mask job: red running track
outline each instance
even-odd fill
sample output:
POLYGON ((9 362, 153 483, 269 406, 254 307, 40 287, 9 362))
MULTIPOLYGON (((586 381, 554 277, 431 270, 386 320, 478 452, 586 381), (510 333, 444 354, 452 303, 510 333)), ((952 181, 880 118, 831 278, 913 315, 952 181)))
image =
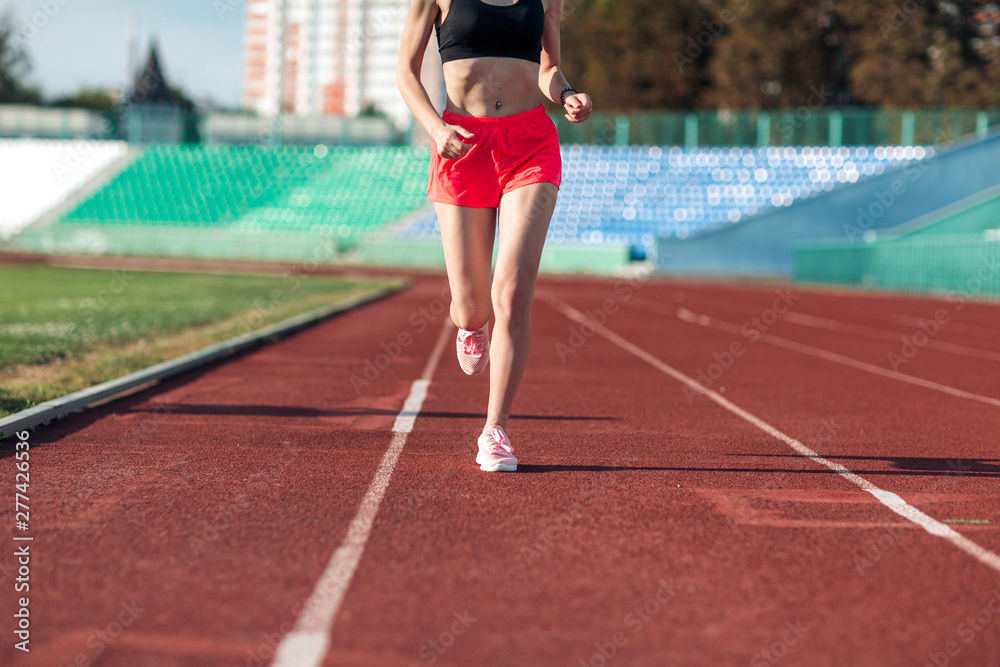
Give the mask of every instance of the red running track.
MULTIPOLYGON (((356 569, 340 572, 348 586, 326 631, 320 665, 1000 665, 1000 570, 990 564, 1000 552, 997 440, 1000 396, 1000 307, 962 300, 863 295, 790 287, 546 278, 539 285, 531 359, 509 429, 522 464, 517 474, 482 474, 472 460, 487 397, 488 379, 463 376, 448 346, 377 508, 356 569), (933 534, 822 462, 843 466, 929 521, 933 534), (808 457, 719 402, 723 401, 824 457, 808 457), (570 320, 562 303, 606 323, 602 332, 570 320), (709 387, 719 401, 683 385, 664 365, 709 387), (978 558, 955 544, 964 539, 982 552, 978 558)), ((39 430, 31 435, 31 654, 13 649, 16 562, 9 547, 2 564, 3 665, 271 665, 353 522, 390 444, 395 420, 431 355, 443 326, 443 277, 422 277, 408 291, 332 320, 269 347, 39 430)), ((14 486, 14 443, 0 448, 0 477, 14 486)), ((5 526, 13 526, 13 502, 0 509, 5 526)))

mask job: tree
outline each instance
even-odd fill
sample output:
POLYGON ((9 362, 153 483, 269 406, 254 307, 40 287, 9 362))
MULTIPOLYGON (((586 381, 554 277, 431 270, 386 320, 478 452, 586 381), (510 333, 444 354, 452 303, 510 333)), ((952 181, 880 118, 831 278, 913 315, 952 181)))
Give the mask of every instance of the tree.
POLYGON ((368 101, 359 113, 359 116, 366 117, 376 117, 385 118, 386 114, 382 111, 376 103, 368 101))
POLYGON ((997 0, 822 0, 807 2, 791 0, 565 0, 561 56, 573 84, 593 95, 601 110, 727 107, 735 109, 757 108, 832 107, 855 104, 882 106, 967 106, 994 107, 1000 104, 1000 7, 997 0))
POLYGON ((66 96, 57 99, 52 102, 52 106, 65 107, 83 108, 98 111, 111 111, 118 105, 117 97, 105 89, 99 89, 84 88, 71 95, 66 96))
POLYGON ((844 31, 832 0, 808 3, 797 0, 769 0, 765 3, 746 0, 725 0, 718 3, 717 13, 734 17, 715 46, 709 66, 710 85, 701 98, 704 103, 735 108, 770 108, 842 104, 852 99, 846 87, 846 65, 843 54, 844 31))
POLYGON ((705 64, 711 49, 698 43, 696 38, 707 29, 703 22, 712 20, 711 16, 700 4, 681 0, 566 0, 562 33, 562 59, 574 85, 592 95, 604 111, 651 108, 684 108, 695 106, 705 83, 705 64))
POLYGON ((38 89, 28 84, 26 80, 31 70, 31 62, 22 35, 18 33, 15 18, 11 12, 0 14, 0 103, 40 103, 41 96, 38 89))
POLYGON ((1000 62, 996 57, 996 44, 977 42, 974 3, 934 2, 896 4, 891 0, 842 0, 843 12, 847 20, 857 28, 849 50, 851 88, 861 103, 882 106, 993 106, 1000 102, 1000 62))
POLYGON ((179 106, 185 111, 190 112, 195 109, 196 104, 184 90, 183 87, 171 85, 169 88, 171 94, 179 106))

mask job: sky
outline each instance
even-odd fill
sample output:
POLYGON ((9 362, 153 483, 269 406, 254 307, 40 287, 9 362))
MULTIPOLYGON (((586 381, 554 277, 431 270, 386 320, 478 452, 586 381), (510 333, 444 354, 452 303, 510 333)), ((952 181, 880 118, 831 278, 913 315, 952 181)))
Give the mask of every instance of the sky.
POLYGON ((127 34, 130 14, 140 17, 140 62, 145 63, 150 37, 156 38, 162 68, 168 84, 181 86, 191 97, 205 98, 225 107, 238 107, 240 97, 242 26, 243 6, 241 0, 0 0, 0 11, 13 11, 19 31, 23 31, 33 65, 31 79, 48 99, 75 92, 82 87, 122 87, 127 78, 127 34))

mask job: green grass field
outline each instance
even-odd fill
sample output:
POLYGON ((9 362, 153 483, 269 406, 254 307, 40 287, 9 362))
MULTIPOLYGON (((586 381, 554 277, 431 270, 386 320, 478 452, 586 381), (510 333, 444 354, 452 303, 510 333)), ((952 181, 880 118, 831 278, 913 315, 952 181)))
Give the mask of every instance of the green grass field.
POLYGON ((37 265, 0 265, 0 417, 36 404, 117 377, 365 291, 392 284, 386 281, 360 280, 313 276, 303 272, 278 275, 206 274, 57 268, 37 265))

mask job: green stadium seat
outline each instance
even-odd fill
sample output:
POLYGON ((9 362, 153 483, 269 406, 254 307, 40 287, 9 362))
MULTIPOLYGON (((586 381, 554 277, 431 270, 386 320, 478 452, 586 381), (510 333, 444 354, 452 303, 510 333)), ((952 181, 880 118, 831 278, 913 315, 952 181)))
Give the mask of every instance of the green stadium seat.
POLYGON ((370 233, 425 205, 428 152, 424 149, 397 147, 333 147, 320 159, 312 149, 296 147, 219 147, 159 146, 149 147, 132 164, 99 191, 63 217, 64 223, 212 228, 226 228, 247 223, 266 232, 298 231, 319 231, 326 227, 334 227, 343 239, 370 233))

